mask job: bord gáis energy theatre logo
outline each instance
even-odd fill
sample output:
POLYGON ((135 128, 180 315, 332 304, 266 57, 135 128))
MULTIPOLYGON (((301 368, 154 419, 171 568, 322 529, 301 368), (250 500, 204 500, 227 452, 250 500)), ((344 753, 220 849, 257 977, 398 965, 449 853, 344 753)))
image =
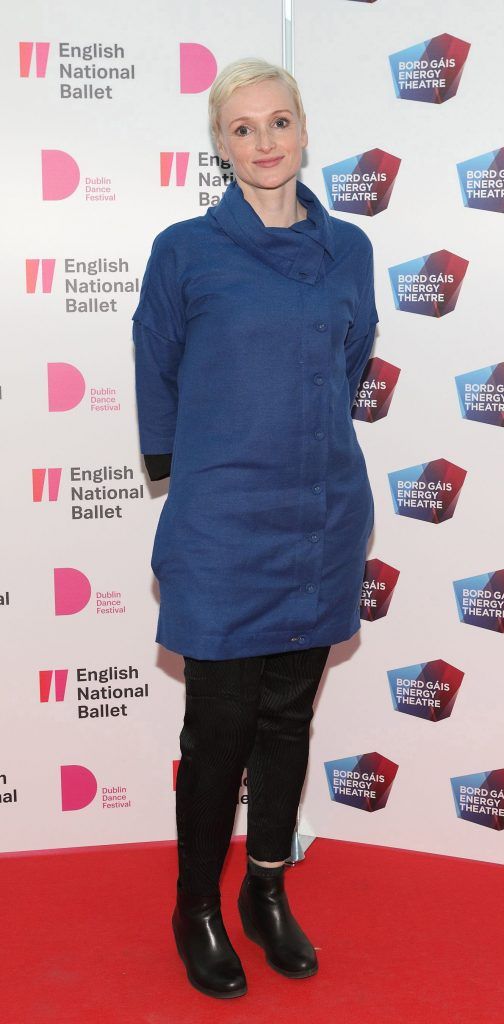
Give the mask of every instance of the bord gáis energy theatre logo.
POLYGON ((413 45, 392 54, 389 59, 397 99, 441 104, 456 95, 470 48, 470 43, 446 33, 437 36, 413 45))
POLYGON ((443 459, 438 459, 427 463, 388 473, 395 514, 417 519, 436 524, 449 520, 453 516, 467 472, 467 471, 443 459))
POLYGON ((504 569, 454 581, 453 585, 460 622, 504 634, 504 569))
POLYGON ((335 211, 371 216, 387 210, 401 162, 399 158, 380 149, 374 149, 344 159, 323 167, 322 171, 329 208, 335 211))
POLYGON ((504 361, 456 376, 455 380, 462 416, 466 419, 499 426, 504 426, 504 361))
POLYGON ((463 672, 441 659, 430 661, 387 671, 394 710, 435 722, 448 718, 451 714, 464 676, 463 672))
POLYGON ((386 806, 399 765, 377 752, 368 753, 324 762, 324 766, 331 800, 359 809, 370 812, 382 809, 386 806))
POLYGON ((396 310, 439 318, 451 312, 455 309, 464 277, 468 266, 469 261, 446 250, 441 250, 389 267, 389 274, 396 310))

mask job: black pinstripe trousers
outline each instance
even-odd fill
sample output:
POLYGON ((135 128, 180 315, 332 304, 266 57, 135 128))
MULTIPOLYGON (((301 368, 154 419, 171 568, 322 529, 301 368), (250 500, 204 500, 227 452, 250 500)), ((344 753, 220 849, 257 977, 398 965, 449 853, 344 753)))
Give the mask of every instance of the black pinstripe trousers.
POLYGON ((220 875, 231 838, 243 771, 246 767, 248 792, 246 850, 255 860, 280 861, 289 857, 299 802, 308 764, 310 723, 313 716, 313 703, 331 646, 324 646, 266 655, 222 660, 201 660, 184 656, 185 694, 185 712, 180 738, 181 757, 176 781, 176 815, 178 839, 179 886, 186 891, 206 895, 218 893, 220 875))

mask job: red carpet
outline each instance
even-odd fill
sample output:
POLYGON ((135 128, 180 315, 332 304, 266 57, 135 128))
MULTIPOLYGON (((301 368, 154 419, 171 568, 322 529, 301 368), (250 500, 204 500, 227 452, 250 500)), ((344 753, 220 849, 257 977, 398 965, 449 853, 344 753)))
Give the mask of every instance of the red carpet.
POLYGON ((292 908, 318 950, 320 970, 312 979, 288 980, 267 967, 262 951, 244 936, 235 903, 245 863, 244 841, 238 838, 231 845, 221 881, 223 914, 231 939, 241 957, 248 980, 248 994, 232 1000, 215 1000, 190 987, 172 937, 170 922, 176 874, 176 848, 174 843, 102 847, 83 850, 1 857, 2 970, 0 988, 0 1024, 195 1024, 228 1021, 232 1024, 299 1022, 306 1024, 424 1024, 502 1024, 504 1017, 500 981, 502 972, 504 901, 502 866, 318 838, 308 850, 305 861, 287 870, 286 885, 292 908))

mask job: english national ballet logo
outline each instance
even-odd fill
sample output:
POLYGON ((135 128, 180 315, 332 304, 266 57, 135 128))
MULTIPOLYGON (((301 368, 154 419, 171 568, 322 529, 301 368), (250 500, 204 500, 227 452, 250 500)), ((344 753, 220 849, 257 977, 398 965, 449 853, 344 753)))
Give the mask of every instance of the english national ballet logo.
POLYGON ((376 752, 324 762, 331 800, 370 812, 382 809, 386 806, 394 779, 398 770, 399 765, 376 752))
POLYGON ((322 168, 328 203, 330 209, 352 214, 372 216, 388 208, 393 188, 399 170, 401 159, 379 149, 373 149, 322 168))
POLYGON ((80 105, 82 101, 96 100, 101 102, 114 99, 123 82, 135 80, 135 64, 127 63, 125 48, 116 43, 107 46, 99 42, 83 45, 76 45, 66 41, 53 44, 41 41, 19 41, 19 77, 24 78, 47 78, 58 81, 58 98, 67 102, 75 100, 80 105), (51 45, 57 59, 52 58, 48 68, 51 45))
POLYGON ((389 609, 392 598, 400 573, 397 569, 376 558, 366 562, 360 602, 360 618, 367 621, 374 621, 385 616, 389 609))
MULTIPOLYGON (((197 161, 198 186, 195 200, 200 208, 204 209, 218 205, 228 185, 235 180, 231 163, 222 159, 219 155, 208 150, 198 149, 197 161)), ((190 152, 169 150, 160 152, 160 187, 181 187, 186 186, 190 152)))
MULTIPOLYGON (((54 612, 56 616, 74 615, 82 611, 90 602, 92 594, 91 584, 88 577, 80 570, 73 567, 57 567, 53 569, 54 612)), ((111 615, 125 614, 126 608, 120 590, 95 591, 93 603, 95 614, 102 615, 106 614, 111 615)))
MULTIPOLYGON (((65 472, 66 486, 62 503, 68 511, 72 520, 80 520, 85 522, 98 519, 122 518, 130 503, 144 499, 144 485, 140 482, 129 487, 129 481, 134 481, 134 469, 126 465, 116 466, 106 465, 92 468, 71 465, 65 472), (116 486, 120 481, 127 481, 127 486, 116 486)), ((59 467, 38 467, 32 469, 32 499, 34 503, 55 502, 62 496, 60 487, 63 469, 59 467)))
POLYGON ((425 315, 439 318, 455 309, 469 261, 446 250, 440 250, 424 256, 390 267, 389 274, 394 298, 395 308, 400 311, 425 315))
POLYGON ((504 768, 486 772, 476 773, 452 778, 451 782, 457 815, 461 819, 499 831, 504 830, 504 768))
MULTIPOLYGON (((54 289, 58 295, 64 295, 64 308, 66 313, 117 313, 122 294, 140 293, 140 278, 129 276, 129 263, 121 257, 117 259, 100 258, 80 260, 70 256, 59 261, 64 273, 59 275, 59 286, 54 289)), ((30 295, 39 294, 51 294, 53 289, 56 260, 51 258, 31 258, 25 260, 26 293, 30 295)))
MULTIPOLYGON (((41 154, 41 166, 42 200, 47 201, 54 201, 66 199, 77 191, 81 180, 80 168, 75 158, 65 151, 57 149, 42 149, 41 154)), ((103 202, 115 202, 117 198, 111 178, 101 175, 85 175, 79 195, 87 203, 103 202)))
POLYGON ((446 718, 451 715, 460 686, 464 677, 464 673, 441 659, 390 670, 387 672, 394 710, 435 722, 446 718))
MULTIPOLYGON (((86 393, 86 382, 82 373, 74 364, 60 362, 47 364, 48 386, 48 412, 65 412, 75 409, 82 401, 86 393)), ((88 410, 94 413, 114 413, 122 411, 116 387, 98 387, 94 386, 89 388, 88 399, 88 410)))
POLYGON ((504 427, 504 362, 496 364, 456 376, 455 379, 462 416, 467 419, 504 427))
POLYGON ((457 168, 464 205, 470 208, 504 213, 504 147, 497 150, 488 152, 457 164, 457 168))
POLYGON ((452 518, 457 504, 467 471, 443 459, 439 459, 426 463, 392 472, 388 475, 395 513, 399 515, 422 520, 431 523, 438 524, 452 518))
MULTIPOLYGON (((74 683, 71 689, 72 701, 68 701, 79 720, 90 721, 98 719, 118 719, 128 717, 131 700, 137 708, 137 700, 149 699, 149 683, 140 684, 139 679, 139 670, 131 664, 127 666, 110 665, 106 668, 94 669, 81 665, 73 671, 74 683), (133 683, 125 686, 124 681, 133 683)), ((45 669, 39 671, 39 701, 44 704, 64 702, 67 695, 69 668, 45 669)))
MULTIPOLYGON (((80 810, 89 806, 95 799, 98 792, 98 781, 93 772, 85 766, 76 764, 60 765, 61 803, 62 812, 80 810)), ((125 809, 131 807, 132 801, 128 798, 127 787, 122 785, 112 786, 100 786, 100 802, 102 810, 108 810, 125 809)))
POLYGON ((456 95, 471 44, 449 34, 445 33, 396 52, 389 56, 395 91, 397 98, 440 104, 456 95))
POLYGON ((398 367, 378 357, 372 357, 366 367, 355 398, 352 410, 352 415, 354 419, 370 422, 374 422, 386 416, 389 410, 394 391, 401 371, 398 367))
POLYGON ((461 622, 501 633, 504 633, 504 569, 476 576, 458 580, 453 582, 459 618, 461 622))

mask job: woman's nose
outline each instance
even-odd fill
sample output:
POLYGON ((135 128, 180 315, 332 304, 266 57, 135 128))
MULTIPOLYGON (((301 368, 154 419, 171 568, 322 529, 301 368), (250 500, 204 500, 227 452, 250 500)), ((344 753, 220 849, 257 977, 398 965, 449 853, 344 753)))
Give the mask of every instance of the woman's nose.
POLYGON ((263 150, 270 150, 274 144, 268 129, 258 129, 256 135, 256 148, 263 150))

